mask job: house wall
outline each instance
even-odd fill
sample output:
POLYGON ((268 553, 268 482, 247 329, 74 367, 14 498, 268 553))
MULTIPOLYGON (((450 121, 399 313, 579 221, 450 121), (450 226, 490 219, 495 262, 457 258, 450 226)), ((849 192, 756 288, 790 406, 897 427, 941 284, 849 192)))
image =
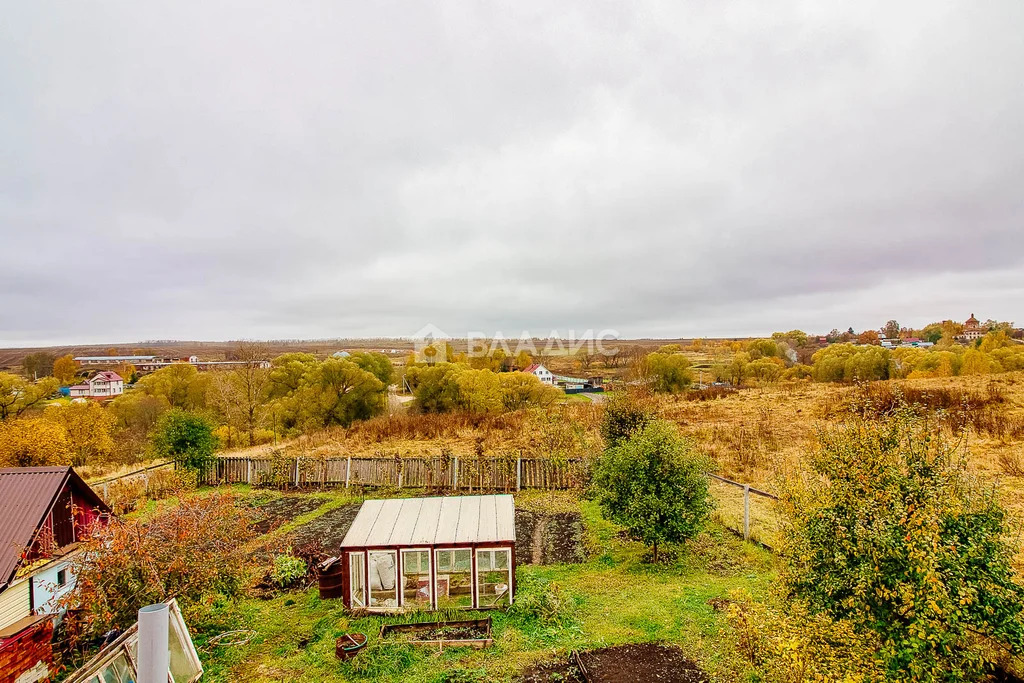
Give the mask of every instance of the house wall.
POLYGON ((22 619, 31 615, 30 604, 30 582, 27 578, 15 581, 0 593, 0 630, 22 619))
POLYGON ((53 663, 53 653, 51 643, 53 632, 53 619, 46 619, 0 642, 0 683, 36 683, 37 681, 48 680, 49 671, 53 663))
POLYGON ((56 562, 31 577, 33 584, 33 601, 36 614, 50 614, 57 613, 57 600, 70 591, 74 584, 74 579, 69 562, 56 562), (58 574, 63 569, 66 574, 66 582, 64 586, 58 586, 58 574))

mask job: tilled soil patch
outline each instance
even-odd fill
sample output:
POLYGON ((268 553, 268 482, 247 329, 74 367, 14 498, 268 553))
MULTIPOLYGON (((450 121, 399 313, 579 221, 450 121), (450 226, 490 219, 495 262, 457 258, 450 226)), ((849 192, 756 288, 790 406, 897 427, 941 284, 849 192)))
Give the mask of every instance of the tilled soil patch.
POLYGON ((583 528, 580 513, 568 512, 545 514, 519 509, 515 515, 516 539, 516 561, 522 564, 550 564, 581 563, 587 559, 583 543, 583 528))
POLYGON ((253 516, 255 520, 253 527, 257 534, 263 535, 303 515, 313 511, 325 504, 325 499, 305 496, 283 496, 272 499, 256 508, 253 516))
POLYGON ((328 555, 336 555, 339 551, 340 545, 352 524, 361 506, 357 503, 353 503, 330 510, 324 514, 308 523, 298 527, 288 536, 296 546, 304 546, 310 544, 320 544, 328 555))
POLYGON ((525 671, 521 680, 525 683, 633 683, 637 682, 676 683, 707 683, 711 679, 696 663, 686 657, 678 647, 651 643, 625 645, 579 653, 579 663, 571 656, 564 660, 539 664, 525 671))

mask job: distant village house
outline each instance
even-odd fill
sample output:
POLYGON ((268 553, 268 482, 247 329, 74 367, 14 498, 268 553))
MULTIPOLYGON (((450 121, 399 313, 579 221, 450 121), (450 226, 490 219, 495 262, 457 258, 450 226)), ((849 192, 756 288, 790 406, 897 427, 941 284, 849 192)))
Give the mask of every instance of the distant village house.
POLYGON ((69 388, 69 397, 74 398, 111 398, 121 395, 124 391, 124 382, 122 377, 113 371, 101 371, 83 384, 74 385, 69 388))
POLYGON ((530 365, 523 370, 524 372, 532 374, 538 378, 542 383, 550 385, 555 385, 554 375, 544 366, 536 363, 530 365))

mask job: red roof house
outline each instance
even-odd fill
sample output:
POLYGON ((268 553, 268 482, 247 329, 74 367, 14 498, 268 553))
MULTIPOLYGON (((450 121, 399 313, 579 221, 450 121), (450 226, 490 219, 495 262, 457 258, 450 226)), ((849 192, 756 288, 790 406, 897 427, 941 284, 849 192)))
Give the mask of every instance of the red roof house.
POLYGON ((30 467, 26 468, 0 468, 0 672, 14 680, 29 682, 48 678, 52 658, 50 643, 54 617, 58 611, 57 601, 73 586, 70 563, 79 541, 93 524, 105 522, 109 508, 71 467, 30 467))

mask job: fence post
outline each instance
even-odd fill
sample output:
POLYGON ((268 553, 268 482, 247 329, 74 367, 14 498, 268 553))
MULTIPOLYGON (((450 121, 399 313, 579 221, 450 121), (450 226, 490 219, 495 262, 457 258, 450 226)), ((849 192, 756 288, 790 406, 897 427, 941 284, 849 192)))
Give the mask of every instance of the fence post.
POLYGON ((301 456, 296 456, 295 461, 295 471, 294 484, 297 489, 299 487, 300 467, 301 456))
POLYGON ((349 488, 350 483, 351 467, 351 454, 347 458, 346 472, 345 485, 346 489, 349 488))
POLYGON ((516 462, 516 490, 517 492, 521 490, 521 480, 522 460, 520 455, 516 462))
POLYGON ((251 457, 247 459, 247 484, 252 485, 252 461, 251 457))
POLYGON ((404 463, 402 460, 400 455, 397 462, 398 467, 397 480, 397 485, 400 490, 403 486, 404 463))
POLYGON ((744 541, 750 540, 750 484, 744 484, 744 509, 743 532, 744 541))
POLYGON ((458 489, 459 462, 457 455, 453 459, 453 489, 456 490, 458 489))

